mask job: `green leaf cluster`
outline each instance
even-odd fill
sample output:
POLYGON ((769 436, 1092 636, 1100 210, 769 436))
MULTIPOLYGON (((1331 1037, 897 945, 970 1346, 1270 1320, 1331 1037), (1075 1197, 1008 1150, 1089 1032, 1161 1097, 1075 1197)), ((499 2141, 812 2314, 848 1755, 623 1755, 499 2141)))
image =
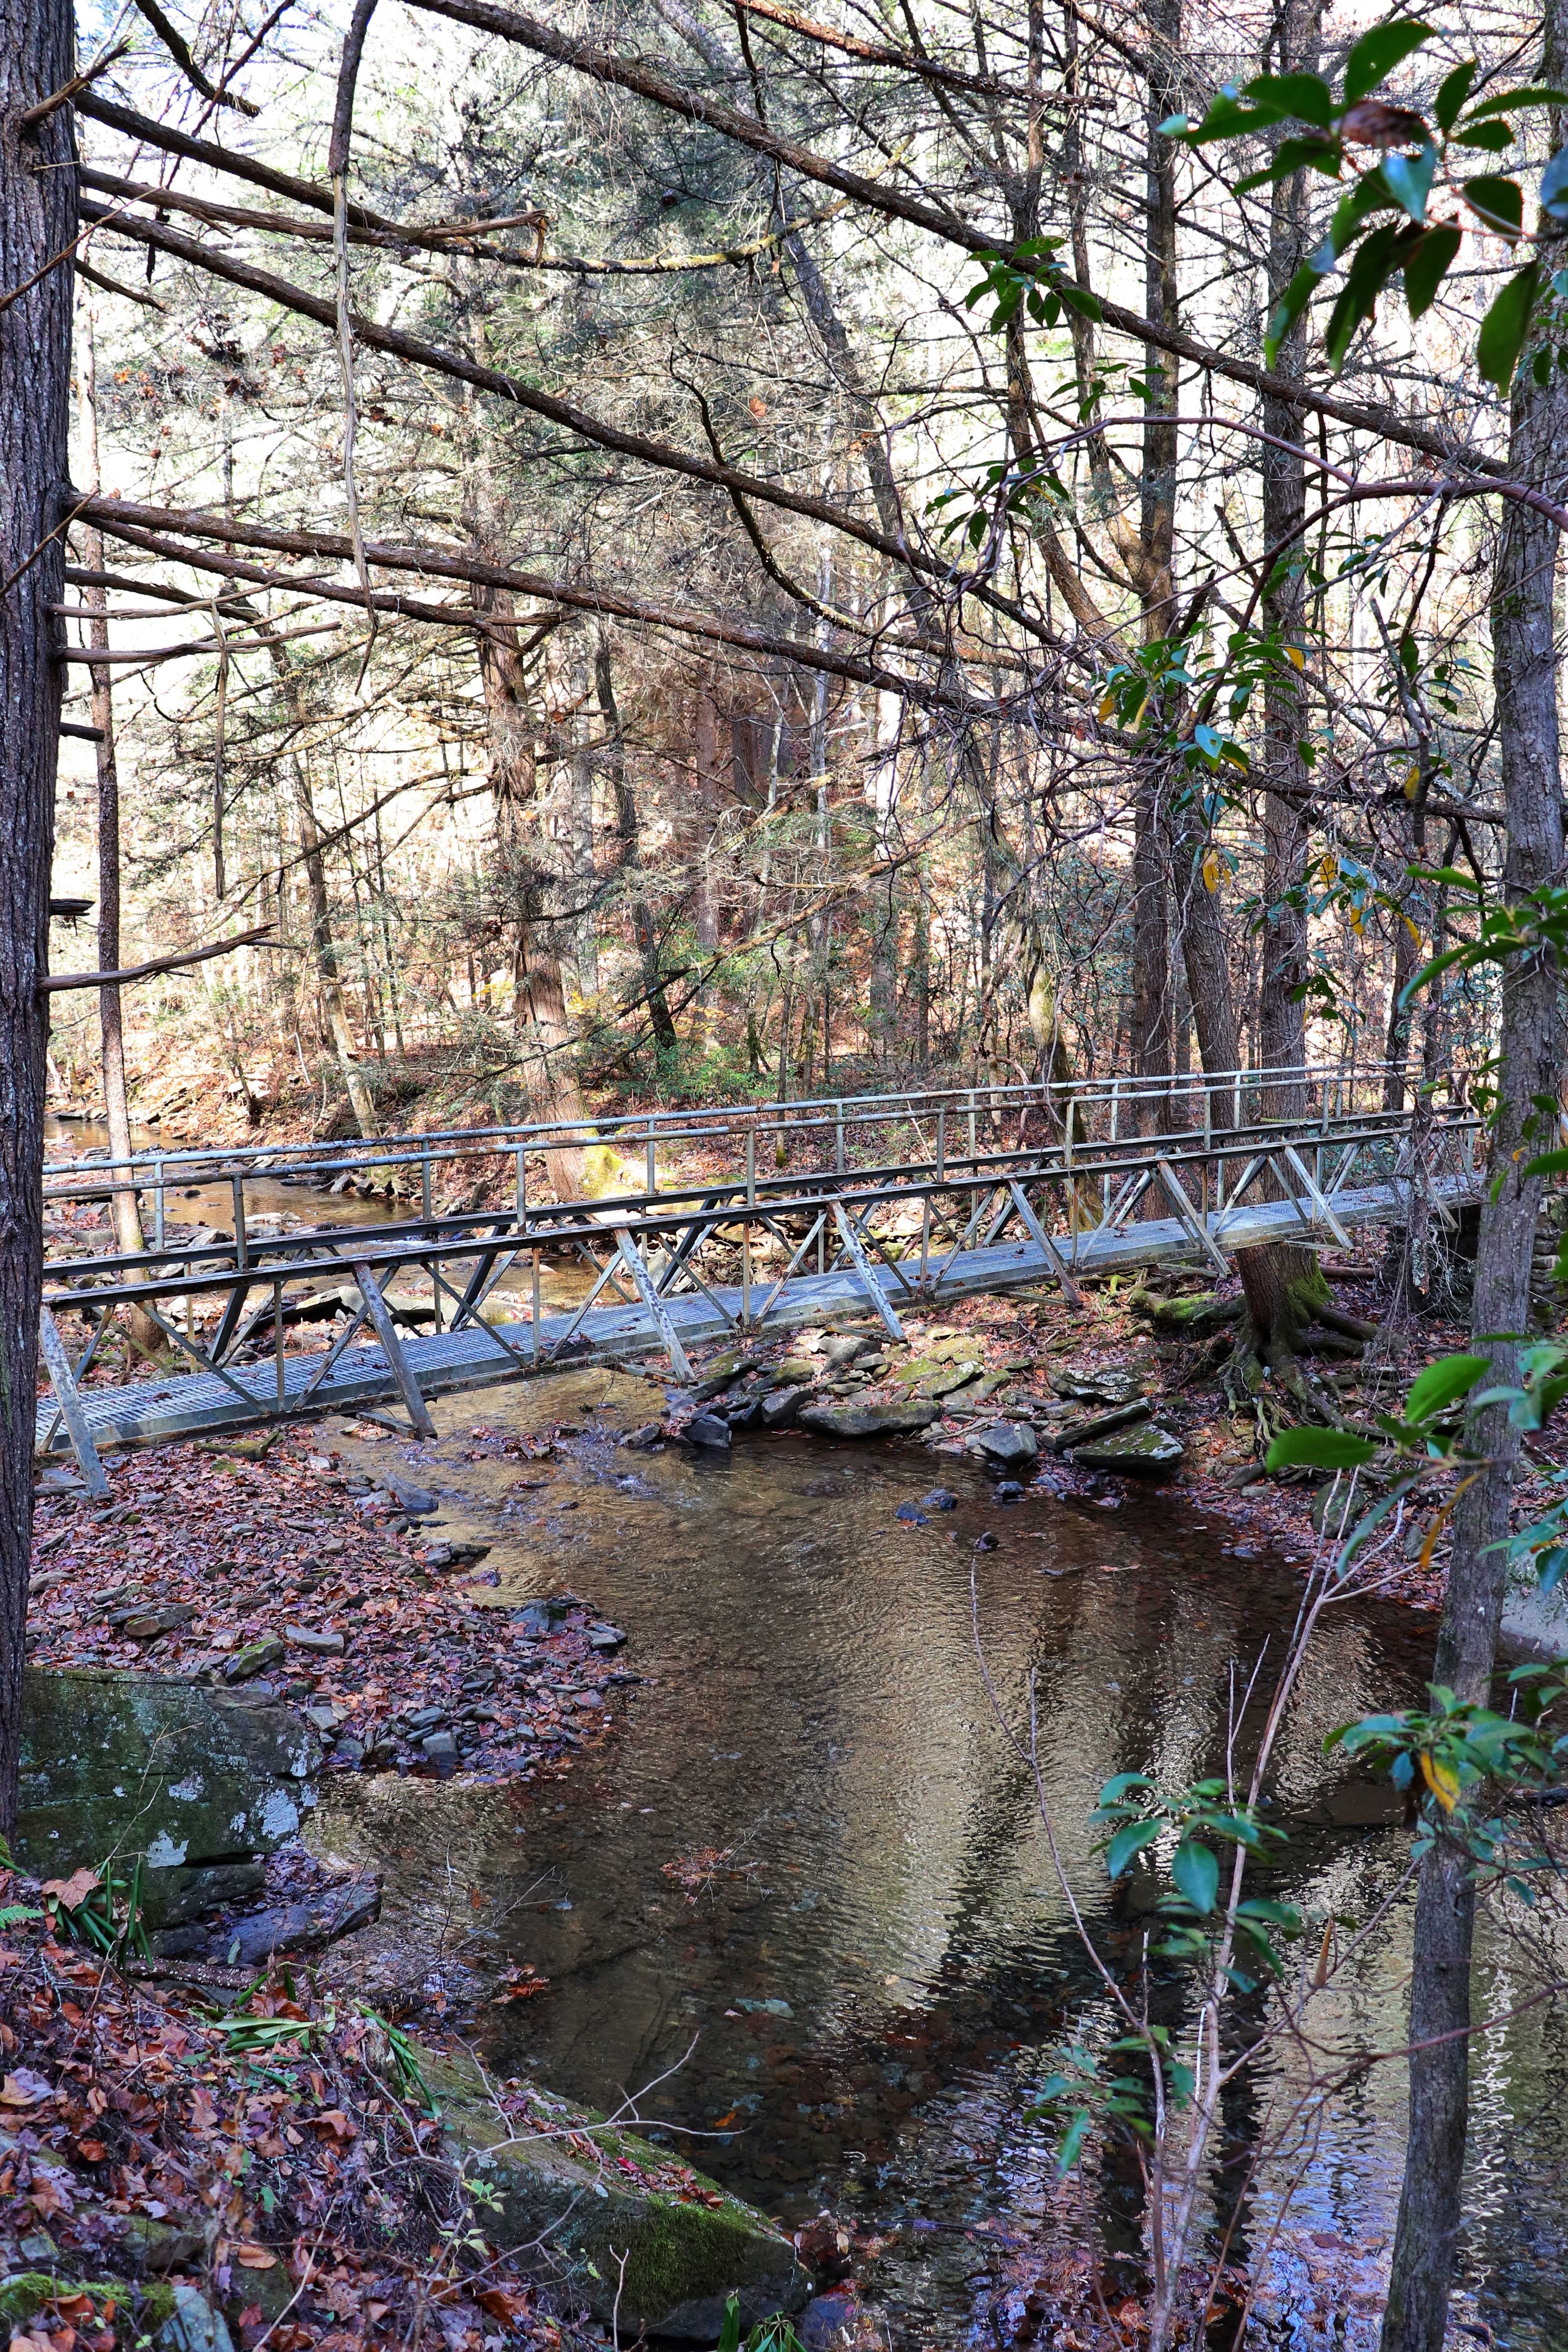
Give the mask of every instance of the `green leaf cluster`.
MULTIPOLYGON (((1479 65, 1468 59, 1444 77, 1428 113, 1377 95, 1389 76, 1434 37, 1434 28, 1417 18, 1394 17, 1371 28, 1352 47, 1339 91, 1319 75, 1299 72, 1265 76, 1221 89, 1198 123, 1178 115, 1161 127, 1193 147, 1296 127, 1276 141, 1268 163, 1234 184, 1238 195, 1310 169, 1336 182, 1352 174, 1324 239, 1291 278, 1269 320, 1265 349, 1271 367, 1295 324, 1323 284, 1352 256, 1325 329, 1323 345, 1337 373, 1384 290, 1399 277, 1413 320, 1428 310, 1460 252, 1466 224, 1517 246, 1523 236, 1524 192, 1519 176, 1497 171, 1468 172, 1470 157, 1502 155, 1518 142, 1517 116, 1568 102, 1563 91, 1538 84, 1483 94, 1470 104, 1479 65), (1440 172, 1445 188, 1465 209, 1456 217, 1433 221, 1429 208, 1440 172)), ((1525 350, 1544 280, 1540 262, 1525 259, 1494 297, 1479 331, 1477 356, 1482 378, 1505 390, 1525 350)), ((1568 221, 1568 147, 1549 160, 1539 184, 1538 204, 1550 225, 1568 221)))
MULTIPOLYGON (((1233 1803, 1225 1780, 1205 1778, 1176 1790, 1163 1790, 1148 1775, 1124 1772, 1104 1785, 1092 1822, 1109 1832, 1102 1843, 1109 1874, 1114 1881, 1144 1852, 1161 1842, 1174 1841, 1169 1865, 1170 1890, 1160 1896, 1157 1906, 1167 1930, 1157 1949, 1167 1957, 1197 1958, 1206 1954, 1224 1922, 1226 1907, 1220 1901, 1221 1853, 1226 1847, 1254 1855, 1284 1834, 1261 1820, 1251 1806, 1233 1803)), ((1230 1979, 1240 1989, 1250 1990, 1257 1980, 1250 1969, 1277 1974, 1283 1965, 1270 1937, 1297 1935, 1300 1922, 1293 1906, 1249 1898, 1241 1901, 1233 1916, 1237 1955, 1247 1965, 1231 1964, 1230 1979)))

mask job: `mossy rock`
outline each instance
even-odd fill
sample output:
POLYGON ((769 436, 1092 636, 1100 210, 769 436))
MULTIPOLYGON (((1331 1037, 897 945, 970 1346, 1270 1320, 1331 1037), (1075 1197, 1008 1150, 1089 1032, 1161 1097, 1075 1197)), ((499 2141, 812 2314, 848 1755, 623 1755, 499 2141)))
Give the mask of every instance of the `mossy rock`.
POLYGON ((321 1742, 310 1725, 288 1707, 261 1707, 179 1677, 88 1669, 29 1669, 24 1676, 20 1796, 14 1850, 24 1868, 42 1878, 60 1876, 114 1853, 125 1876, 139 1855, 144 1862, 143 1910, 150 1926, 184 1914, 192 1873, 217 1864, 230 1865, 275 1850, 298 1832, 303 1812, 314 1801, 309 1779, 320 1764, 321 1742))
POLYGON ((743 2330, 806 2302, 811 2284, 790 2241, 759 2212, 647 2141, 609 2126, 594 2112, 542 2092, 531 2094, 536 2134, 491 2103, 478 2067, 462 2059, 430 2055, 420 2061, 452 2150, 497 2200, 484 2214, 485 2234, 506 2252, 548 2251, 567 2264, 569 2293, 599 2320, 610 2320, 620 2284, 619 2328, 706 2343, 718 2339, 729 2294, 739 2298, 743 2330))
POLYGON ((14 2333, 24 2332, 38 2312, 62 2300, 87 2294, 99 2305, 113 2302, 116 2336, 121 2343, 132 2344, 161 2330, 175 2316, 176 2289, 163 2280, 132 2284, 115 2278, 79 2280, 44 2271, 27 2271, 0 2280, 0 2315, 14 2333))
POLYGON ((1183 1441, 1150 1420, 1140 1423, 1065 1449, 1066 1458, 1079 1467, 1110 1474, 1161 1477, 1171 1475, 1185 1460, 1183 1441))
POLYGON ((1208 1338, 1227 1326, 1239 1322, 1245 1311, 1245 1299, 1240 1294, 1225 1297, 1210 1291, 1165 1298, 1144 1289, 1134 1293, 1128 1303, 1133 1310, 1169 1336, 1195 1339, 1208 1338))
POLYGON ((799 1413, 799 1425, 817 1434, 839 1439, 867 1439, 914 1433, 940 1417, 941 1407, 934 1403, 913 1402, 850 1405, 808 1404, 799 1413))

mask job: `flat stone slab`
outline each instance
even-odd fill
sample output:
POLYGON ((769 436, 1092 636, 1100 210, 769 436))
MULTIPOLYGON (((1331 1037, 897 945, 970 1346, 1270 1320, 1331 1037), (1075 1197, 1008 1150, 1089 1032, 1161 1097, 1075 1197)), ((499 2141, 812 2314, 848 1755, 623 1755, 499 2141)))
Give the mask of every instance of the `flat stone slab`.
POLYGON ((809 1404, 800 1411, 798 1425, 819 1435, 846 1439, 865 1439, 914 1433, 941 1417, 941 1407, 934 1403, 891 1403, 855 1405, 809 1404))
POLYGON ((1049 1385, 1058 1396, 1072 1402, 1098 1403, 1112 1408, 1132 1403, 1143 1394, 1142 1376, 1125 1367, 1109 1367, 1082 1372, 1058 1367, 1048 1374, 1049 1385))
POLYGON ((24 1678, 20 1801, 14 1849, 24 1868, 40 1877, 59 1877, 113 1855, 125 1876, 138 1857, 144 1861, 149 1916, 155 1920, 179 1906, 183 1881, 194 1870, 274 1851, 295 1834, 315 1795, 310 1782, 322 1753, 315 1731, 289 1708, 247 1706, 233 1696, 181 1678, 91 1669, 28 1670, 24 1678))
POLYGON ((1147 1422, 1067 1448, 1065 1457, 1079 1467, 1114 1474, 1163 1476, 1171 1475, 1185 1460, 1185 1451, 1181 1440, 1152 1422, 1147 1422))
POLYGON ((448 2140, 495 2195, 498 2203, 486 2209, 485 2233, 503 2249, 547 2247, 568 2265, 571 2294, 603 2322, 612 2319, 620 2281, 618 2320, 623 2343, 636 2332, 712 2345, 720 2336, 727 2296, 739 2296, 742 2337, 763 2319, 802 2307, 811 2288, 792 2242, 762 2215, 666 2150, 605 2124, 594 2112, 540 2091, 531 2096, 537 2129, 496 2110, 472 2062, 420 2056, 448 2140))

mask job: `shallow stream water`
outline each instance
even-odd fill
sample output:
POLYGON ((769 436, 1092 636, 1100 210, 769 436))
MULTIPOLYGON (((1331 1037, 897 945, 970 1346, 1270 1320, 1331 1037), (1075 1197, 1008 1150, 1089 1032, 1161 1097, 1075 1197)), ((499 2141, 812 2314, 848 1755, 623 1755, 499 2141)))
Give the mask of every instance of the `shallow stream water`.
MULTIPOLYGON (((381 1473, 400 1465, 439 1491, 448 1528, 488 1538, 498 1606, 570 1588, 628 1630, 628 1686, 610 1741, 563 1777, 509 1790, 382 1778, 331 1783, 314 1834, 331 1851, 374 1859, 387 1873, 384 1935, 542 1971, 549 1992, 487 2013, 481 2041, 492 2062, 604 2106, 633 2093, 684 2154, 794 2227, 826 2205, 887 2242, 862 2273, 900 2349, 974 2342, 1013 2248, 1077 2242, 1136 2250, 1136 2185, 1105 2167, 1081 2193, 1054 2180, 1054 2127, 1031 2119, 1032 2096, 1094 1992, 1049 1860, 1030 1769, 998 1726, 978 1660, 969 1578, 975 1560, 980 1646, 1001 1713, 1021 1728, 1034 1677, 1043 1790, 1079 1904, 1114 1963, 1131 1955, 1145 1923, 1110 1897, 1087 1817, 1110 1774, 1143 1768, 1179 1781, 1220 1763, 1233 1673, 1281 1652, 1300 1596, 1298 1573, 1159 1490, 1109 1508, 1037 1496, 1003 1509, 973 1466, 919 1446, 866 1449, 793 1436, 740 1442, 731 1458, 618 1451, 618 1432, 650 1417, 660 1393, 631 1377, 586 1372, 437 1405, 437 1444, 331 1441, 381 1473), (502 1460, 485 1436, 564 1419, 581 1425, 552 1465, 502 1460), (920 1528, 893 1515, 941 1480, 961 1501, 920 1528)), ((1419 1695, 1432 1628, 1393 1608, 1364 1601, 1330 1612, 1291 1707, 1271 1795, 1290 1842, 1278 1887, 1314 1917, 1362 1918, 1401 1879, 1408 1846, 1385 1791, 1322 1753, 1334 1725, 1419 1695)), ((1479 2055, 1465 2264, 1468 2314, 1529 2352, 1560 2345, 1567 2277, 1563 2030, 1551 2008, 1531 2008, 1479 2055)), ((1272 2341, 1371 2342, 1377 2277, 1348 2252, 1385 2242, 1394 2198, 1405 2084, 1397 2063, 1374 2070, 1332 2114, 1267 2263, 1272 2341)), ((1347 2048, 1401 2042, 1410 1907, 1403 1898, 1319 2020, 1347 2048)), ((1518 1962, 1498 1956, 1483 1981, 1489 2015, 1509 2013, 1532 1989, 1518 1962)), ((1281 2071, 1229 2117, 1241 2147, 1292 2088, 1281 2071)), ((1266 2165, 1238 2252, 1265 2244, 1284 2175, 1266 2165)))

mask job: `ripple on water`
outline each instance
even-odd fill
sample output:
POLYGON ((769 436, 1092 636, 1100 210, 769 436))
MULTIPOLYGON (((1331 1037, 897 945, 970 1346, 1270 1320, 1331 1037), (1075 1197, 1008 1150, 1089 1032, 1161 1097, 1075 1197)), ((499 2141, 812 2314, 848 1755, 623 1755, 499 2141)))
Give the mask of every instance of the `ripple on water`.
MULTIPOLYGON (((828 2203, 889 2240, 867 2275, 901 2347, 961 2345, 1016 2242, 1079 2233, 1125 2252, 1138 2244, 1136 2192, 1119 2176, 1063 2192, 1047 2133, 1028 2113, 1067 2022, 1093 1995, 1052 1873, 1028 1773, 995 1723, 975 1658, 971 1559, 987 1666, 1003 1713, 1021 1724, 1034 1677, 1044 1789, 1080 1904, 1110 1954, 1131 1953, 1141 1928, 1111 1903, 1087 1817, 1106 1778, 1134 1768, 1186 1780, 1220 1757, 1231 1665, 1281 1642, 1300 1598, 1294 1574, 1265 1555, 1239 1564, 1172 1493, 1129 1496, 1113 1530, 1096 1510, 1034 1495, 999 1517, 984 1477, 961 1457, 940 1457, 959 1506, 921 1528, 893 1515, 932 1486, 932 1456, 920 1446, 867 1451, 794 1437, 741 1441, 730 1457, 617 1454, 615 1432, 648 1420, 658 1391, 620 1375, 587 1372, 437 1405, 439 1443, 407 1454, 440 1477, 453 1524, 489 1538, 500 1606, 569 1585, 630 1633, 623 1662, 642 1676, 608 1749, 522 1791, 378 1780, 332 1785, 317 1833, 339 1850, 373 1850, 387 1869, 387 1931, 446 1935, 494 1961, 527 1961, 552 1979, 547 1997, 488 2013, 490 2056, 602 2105, 658 2078, 645 2105, 694 2159, 794 2226, 828 2203), (477 1414, 499 1435, 564 1418, 584 1424, 522 1525, 501 1510, 517 1466, 468 1444, 477 1414), (999 1548, 973 1553, 988 1525, 999 1548)), ((1367 1603, 1331 1617, 1296 1692, 1275 1778, 1278 1817, 1292 1834, 1282 1890, 1318 1912, 1363 1917, 1398 1876, 1406 1850, 1383 1794, 1323 1754, 1328 1729, 1419 1692, 1430 1633, 1398 1612, 1367 1603)), ((1477 2102, 1467 2263, 1479 2312, 1518 2347, 1547 2352, 1568 2278, 1560 2191, 1564 2156, 1563 2032, 1550 2011, 1531 2011, 1489 2043, 1477 2102)), ((1283 2341, 1310 2341, 1334 2251, 1385 2238, 1396 2191, 1404 2084, 1386 2067, 1334 2113, 1279 2245, 1271 2305, 1283 2341)), ((1355 2043, 1400 2042, 1409 1919, 1404 1907, 1338 1995, 1331 2030, 1355 2043)), ((1373 2327, 1364 2278, 1345 2291, 1345 2343, 1373 2327)), ((1511 1998, 1500 1963, 1485 1979, 1499 2014, 1511 1998)), ((1273 2177, 1262 2181, 1253 2238, 1266 2239, 1273 2177)))

